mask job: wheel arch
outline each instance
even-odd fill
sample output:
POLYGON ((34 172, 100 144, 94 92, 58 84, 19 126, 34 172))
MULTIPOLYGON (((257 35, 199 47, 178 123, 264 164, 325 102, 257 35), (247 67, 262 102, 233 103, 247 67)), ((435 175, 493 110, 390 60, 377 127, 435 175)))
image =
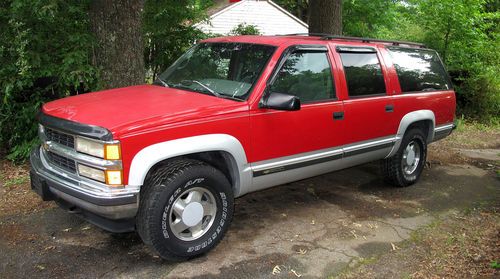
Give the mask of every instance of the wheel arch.
POLYGON ((427 139, 427 143, 432 142, 434 137, 435 119, 435 115, 433 111, 429 110, 419 110, 410 112, 403 116, 400 122, 398 129, 394 146, 389 154, 386 158, 393 156, 396 153, 400 146, 405 133, 409 129, 413 127, 419 127, 423 129, 426 133, 427 139))
POLYGON ((240 195, 243 189, 247 188, 251 182, 251 172, 248 166, 246 155, 242 145, 235 137, 225 134, 209 134, 161 142, 144 148, 135 155, 130 166, 128 185, 142 186, 148 174, 152 170, 156 167, 167 161, 174 160, 180 158, 189 158, 199 160, 211 165, 223 172, 228 179, 232 186, 235 197, 240 195))

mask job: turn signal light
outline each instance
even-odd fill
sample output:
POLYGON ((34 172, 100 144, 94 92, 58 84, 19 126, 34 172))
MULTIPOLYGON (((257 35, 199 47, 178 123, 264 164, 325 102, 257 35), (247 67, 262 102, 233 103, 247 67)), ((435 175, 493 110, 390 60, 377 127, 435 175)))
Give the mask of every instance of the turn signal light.
POLYGON ((106 184, 110 186, 122 186, 122 179, 123 175, 122 174, 122 170, 106 170, 105 173, 106 180, 106 184))
POLYGON ((104 158, 108 160, 117 160, 121 159, 121 154, 120 145, 118 144, 106 144, 105 147, 104 154, 104 158))

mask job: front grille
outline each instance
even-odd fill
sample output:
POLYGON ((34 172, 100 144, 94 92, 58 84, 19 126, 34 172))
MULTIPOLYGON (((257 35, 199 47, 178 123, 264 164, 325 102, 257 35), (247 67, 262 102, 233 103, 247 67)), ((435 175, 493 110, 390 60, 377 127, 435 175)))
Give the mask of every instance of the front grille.
POLYGON ((63 145, 67 147, 73 148, 75 147, 74 138, 73 136, 63 133, 57 131, 49 128, 45 127, 45 135, 48 141, 50 141, 63 145))
POLYGON ((75 161, 51 152, 47 152, 48 157, 51 163, 56 166, 64 170, 74 173, 76 173, 76 165, 75 161))

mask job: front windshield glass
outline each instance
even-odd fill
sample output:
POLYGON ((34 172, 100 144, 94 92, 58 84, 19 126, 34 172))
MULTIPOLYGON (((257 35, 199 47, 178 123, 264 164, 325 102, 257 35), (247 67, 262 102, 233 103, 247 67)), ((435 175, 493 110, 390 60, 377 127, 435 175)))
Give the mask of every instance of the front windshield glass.
POLYGON ((182 56, 170 67, 163 73, 159 77, 155 84, 213 95, 218 97, 245 100, 248 96, 253 85, 257 80, 275 49, 273 46, 241 43, 200 43, 189 50, 182 56))

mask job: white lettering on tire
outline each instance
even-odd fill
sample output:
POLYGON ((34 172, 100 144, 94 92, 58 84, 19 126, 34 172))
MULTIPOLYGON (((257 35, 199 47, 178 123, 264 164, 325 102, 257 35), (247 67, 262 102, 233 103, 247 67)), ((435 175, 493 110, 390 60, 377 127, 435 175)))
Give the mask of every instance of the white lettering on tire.
POLYGON ((200 245, 192 246, 187 249, 187 252, 190 253, 196 251, 197 251, 201 248, 204 248, 211 244, 215 240, 222 230, 227 218, 227 210, 228 212, 227 205, 228 207, 227 198, 225 194, 226 193, 220 192, 220 196, 222 200, 222 210, 221 219, 217 227, 215 232, 213 233, 211 237, 210 237, 200 245))

